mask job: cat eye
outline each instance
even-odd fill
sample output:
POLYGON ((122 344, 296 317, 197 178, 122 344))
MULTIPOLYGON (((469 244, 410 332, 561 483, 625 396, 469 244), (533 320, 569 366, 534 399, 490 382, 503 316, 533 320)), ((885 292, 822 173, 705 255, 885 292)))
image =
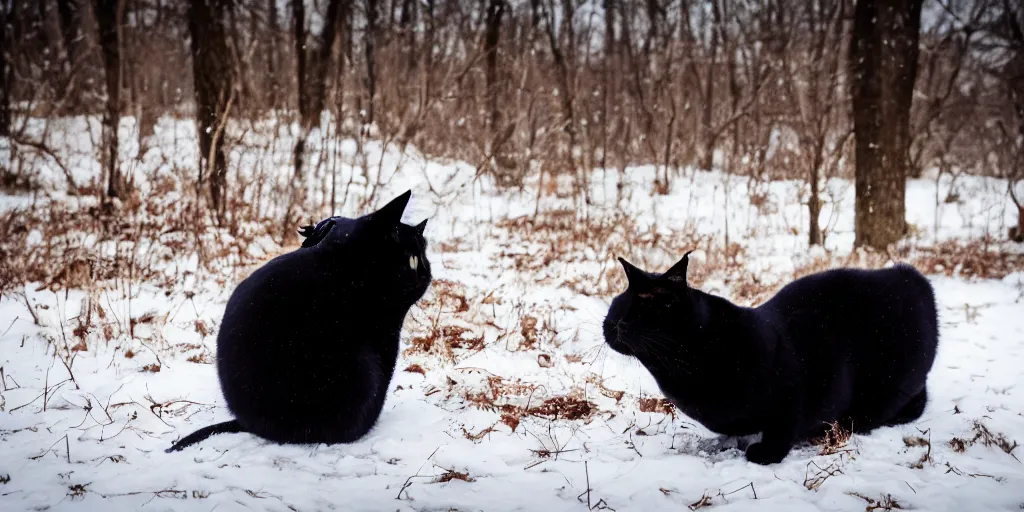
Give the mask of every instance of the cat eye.
POLYGON ((409 257, 409 264, 410 268, 414 270, 417 269, 418 265, 418 257, 414 255, 409 257))

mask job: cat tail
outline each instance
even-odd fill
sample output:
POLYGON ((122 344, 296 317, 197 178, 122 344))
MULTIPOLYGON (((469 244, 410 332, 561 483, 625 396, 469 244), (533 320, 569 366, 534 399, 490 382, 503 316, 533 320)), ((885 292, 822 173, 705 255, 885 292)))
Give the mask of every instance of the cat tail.
POLYGON ((196 443, 200 442, 213 435, 225 433, 239 433, 245 431, 237 420, 231 420, 224 422, 215 424, 200 429, 174 443, 171 447, 165 450, 166 453, 176 452, 196 443))

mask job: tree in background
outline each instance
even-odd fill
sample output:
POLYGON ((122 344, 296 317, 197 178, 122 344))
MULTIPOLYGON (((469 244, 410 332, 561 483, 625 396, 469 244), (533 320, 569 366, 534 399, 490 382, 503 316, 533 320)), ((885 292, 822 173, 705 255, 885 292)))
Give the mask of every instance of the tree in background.
POLYGON ((120 28, 125 0, 94 0, 94 13, 99 31, 99 40, 103 63, 107 97, 102 123, 102 165, 107 178, 106 197, 111 198, 123 198, 127 191, 128 185, 120 172, 118 131, 121 111, 121 77, 122 71, 120 37, 120 28))
POLYGON ((782 57, 784 64, 783 82, 786 88, 783 97, 791 102, 787 125, 795 133, 810 192, 807 203, 810 216, 808 231, 808 245, 821 245, 825 240, 820 226, 821 200, 820 187, 822 179, 834 173, 852 130, 839 131, 835 128, 846 124, 848 99, 840 87, 843 71, 841 64, 842 54, 837 49, 843 46, 847 31, 844 27, 846 12, 846 1, 815 0, 790 14, 794 19, 793 29, 787 32, 792 34, 794 39, 782 57))
POLYGON ((1002 117, 998 122, 1001 136, 997 138, 997 161, 1008 179, 1009 194, 1018 211, 1017 226, 1009 228, 1009 238, 1017 242, 1024 242, 1024 199, 1019 191, 1020 185, 1024 180, 1024 6, 1011 0, 1002 0, 998 14, 991 27, 991 32, 1001 40, 1006 51, 1006 57, 993 71, 999 82, 1002 101, 1008 108, 1001 109, 1002 117))
POLYGON ((224 192, 226 184, 227 166, 222 140, 234 97, 234 77, 225 34, 224 19, 227 1, 223 0, 192 0, 189 5, 188 15, 196 110, 196 125, 199 144, 199 164, 198 187, 201 192, 204 186, 204 178, 208 176, 210 205, 219 223, 223 223, 225 210, 224 192))
POLYGON ((11 98, 11 80, 10 68, 7 63, 8 59, 7 51, 11 46, 8 41, 8 0, 0 0, 0 136, 10 136, 11 118, 10 100, 11 98))
MULTIPOLYGON (((800 221, 811 245, 826 239, 816 219, 841 200, 824 187, 831 176, 857 177, 858 244, 882 247, 903 234, 904 179, 938 167, 941 177, 975 174, 1019 177, 1019 121, 1014 106, 1014 22, 1022 4, 1011 0, 769 0, 750 2, 687 0, 317 0, 203 0, 199 3, 162 0, 1 0, 7 20, 2 91, 18 153, 51 162, 65 158, 40 131, 25 130, 29 119, 56 120, 63 116, 103 116, 104 138, 96 141, 101 162, 99 195, 119 195, 124 185, 115 133, 119 116, 134 116, 138 146, 121 141, 121 154, 146 155, 155 121, 164 115, 198 120, 202 188, 210 208, 224 209, 223 196, 246 193, 247 183, 222 183, 238 156, 287 139, 295 176, 282 181, 272 209, 290 233, 295 209, 326 206, 306 204, 318 187, 332 197, 343 146, 339 139, 355 137, 357 168, 369 168, 363 154, 370 136, 382 144, 411 144, 427 156, 466 161, 496 178, 498 188, 519 187, 531 176, 542 177, 539 195, 557 193, 556 180, 572 173, 577 197, 586 200, 591 179, 616 179, 600 169, 655 165, 658 179, 652 192, 665 192, 689 168, 711 169, 748 177, 751 201, 774 208, 767 180, 803 179, 811 222, 800 221), (194 29, 222 31, 221 37, 194 37, 199 50, 182 43, 192 29, 190 19, 204 10, 220 23, 194 29), (270 116, 274 140, 258 142, 244 135, 260 129, 270 116), (232 129, 216 134, 229 102, 232 129), (322 114, 333 118, 332 128, 317 139, 322 114), (318 162, 330 162, 326 175, 318 162)), ((27 180, 37 167, 22 166, 27 180)))
POLYGON ((884 249, 901 238, 906 232, 905 207, 906 180, 911 139, 909 131, 910 114, 918 62, 918 43, 923 0, 856 0, 850 55, 851 89, 855 141, 855 245, 884 249))
POLYGON ((350 7, 350 0, 330 0, 327 7, 326 15, 323 19, 323 26, 320 34, 310 33, 308 29, 304 2, 300 0, 293 0, 292 5, 297 61, 298 99, 301 133, 294 150, 295 174, 301 177, 304 172, 303 165, 307 139, 314 128, 320 126, 320 119, 326 103, 328 74, 339 29, 350 7))
POLYGON ((364 32, 364 42, 366 69, 365 87, 366 91, 366 106, 359 111, 366 112, 363 121, 365 128, 376 123, 376 101, 378 80, 377 63, 377 47, 380 42, 380 35, 381 29, 379 19, 379 8, 377 0, 364 0, 365 27, 364 32))
POLYGON ((75 92, 75 86, 76 74, 79 67, 80 42, 78 14, 78 3, 73 0, 57 0, 57 8, 59 24, 66 58, 66 65, 63 80, 63 93, 65 97, 74 102, 80 99, 75 92))
POLYGON ((286 234, 293 233, 292 217, 295 206, 303 202, 307 171, 305 167, 308 139, 313 130, 321 126, 321 116, 326 105, 328 74, 337 37, 351 7, 351 0, 329 0, 320 33, 311 33, 307 24, 306 6, 304 0, 292 0, 291 5, 296 62, 297 94, 300 132, 293 150, 294 175, 291 184, 291 192, 282 230, 286 234))

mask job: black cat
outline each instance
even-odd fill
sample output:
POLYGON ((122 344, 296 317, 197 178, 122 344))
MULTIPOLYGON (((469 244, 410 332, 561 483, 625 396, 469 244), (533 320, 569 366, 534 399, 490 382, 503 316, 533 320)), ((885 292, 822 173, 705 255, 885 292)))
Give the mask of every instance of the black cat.
POLYGON ((217 338, 217 368, 222 391, 229 409, 236 419, 201 429, 175 443, 168 451, 176 451, 221 432, 248 432, 278 443, 344 443, 358 440, 372 428, 381 412, 398 355, 400 330, 407 312, 429 287, 431 276, 423 235, 426 221, 414 227, 399 222, 412 192, 406 192, 374 213, 355 219, 334 216, 299 231, 306 238, 300 249, 275 258, 241 282, 230 297, 217 338))
POLYGON ((665 396, 683 412, 718 434, 741 436, 762 433, 762 440, 746 448, 748 461, 767 465, 783 460, 795 443, 822 436, 831 421, 857 433, 917 420, 927 403, 926 379, 935 357, 938 341, 937 315, 934 293, 927 279, 911 266, 902 265, 880 270, 837 269, 803 277, 782 288, 773 298, 756 308, 739 307, 724 299, 689 287, 685 279, 689 253, 664 274, 646 273, 620 258, 629 283, 626 291, 613 300, 603 326, 605 341, 616 352, 634 356, 651 372, 665 396))

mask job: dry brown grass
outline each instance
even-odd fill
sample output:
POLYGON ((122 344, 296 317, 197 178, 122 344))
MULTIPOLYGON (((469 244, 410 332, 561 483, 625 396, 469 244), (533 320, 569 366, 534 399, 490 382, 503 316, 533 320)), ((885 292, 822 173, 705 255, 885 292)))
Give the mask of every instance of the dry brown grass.
POLYGON ((213 358, 208 354, 204 353, 202 354, 194 355, 187 357, 186 361, 198 364, 214 364, 213 358))
POLYGON ((589 418, 598 411, 598 407, 591 401, 571 396, 557 396, 545 400, 541 405, 527 409, 526 414, 551 419, 562 419, 574 421, 585 420, 589 418))
POLYGON ((922 431, 922 436, 927 434, 928 438, 926 438, 919 436, 908 436, 903 439, 904 443, 908 448, 921 447, 926 448, 926 450, 919 459, 909 466, 915 469, 923 469, 925 465, 932 462, 931 451, 932 451, 931 436, 930 429, 928 430, 922 431))
POLYGON ((669 415, 675 418, 676 412, 675 406, 668 400, 664 398, 654 397, 640 397, 638 400, 638 407, 641 412, 650 413, 659 413, 669 415))
POLYGON ((606 397, 613 399, 618 403, 623 399, 626 391, 611 389, 605 386, 604 380, 599 374, 592 373, 586 378, 586 383, 596 386, 601 394, 606 397))
POLYGON ((439 355, 448 360, 455 360, 454 349, 468 349, 476 352, 484 347, 484 335, 464 337, 464 334, 472 332, 468 329, 460 326, 451 326, 444 326, 439 329, 431 329, 430 333, 424 336, 415 337, 410 341, 411 347, 404 352, 406 356, 416 353, 431 354, 439 355))
POLYGON ((712 497, 705 492, 698 500, 693 503, 689 504, 688 507, 691 511, 694 511, 702 508, 707 507, 712 505, 712 497))
POLYGON ((889 494, 885 494, 876 499, 868 497, 858 493, 850 492, 849 495, 862 499, 867 503, 865 510, 867 512, 872 512, 876 510, 890 511, 892 510, 903 509, 903 506, 894 498, 889 494))
POLYGON ((435 308, 441 308, 443 311, 453 313, 463 313, 469 311, 470 308, 469 301, 466 296, 466 287, 461 283, 444 279, 434 279, 431 284, 432 295, 421 299, 421 304, 424 309, 435 308))
POLYGON ((538 386, 517 380, 507 380, 497 375, 488 375, 486 386, 481 390, 471 389, 463 391, 462 398, 467 405, 480 409, 497 413, 501 416, 498 422, 505 424, 514 432, 524 417, 535 417, 551 420, 587 421, 600 411, 598 406, 593 402, 581 397, 582 393, 577 390, 568 394, 546 398, 538 404, 535 395, 538 390, 538 386))
POLYGON ((831 422, 823 437, 813 440, 812 443, 820 447, 818 455, 822 456, 831 455, 843 452, 848 452, 847 445, 852 436, 852 432, 844 428, 837 422, 831 422))
POLYGON ((813 460, 808 462, 805 468, 805 479, 803 483, 804 487, 809 490, 816 491, 830 478, 836 475, 843 474, 843 456, 842 455, 832 459, 829 463, 823 467, 813 460))
POLYGON ((538 339, 537 338, 537 325, 538 321, 534 316, 526 315, 520 319, 520 333, 522 336, 522 341, 519 348, 528 350, 536 347, 538 339))
POLYGON ((993 432, 979 420, 975 420, 972 425, 974 436, 970 439, 966 439, 955 437, 949 441, 950 448, 959 453, 963 453, 968 448, 978 443, 986 447, 996 447, 1005 453, 1018 460, 1017 456, 1013 453, 1019 445, 1016 441, 1008 439, 1004 433, 993 432))
POLYGON ((201 269, 211 275, 222 276, 222 263, 229 260, 243 266, 257 263, 260 258, 253 257, 249 250, 256 237, 267 233, 256 219, 224 238, 225 230, 214 226, 210 218, 198 214, 194 198, 169 199, 154 191, 143 197, 136 191, 132 197, 116 206, 109 203, 94 204, 48 200, 27 208, 6 211, 0 218, 0 291, 26 283, 38 283, 37 288, 52 290, 109 288, 127 280, 152 284, 167 290, 181 280, 179 275, 168 275, 164 270, 174 261, 198 254, 201 269))
POLYGON ((460 480, 466 482, 473 482, 476 480, 469 476, 468 472, 459 472, 453 469, 447 469, 445 472, 438 476, 433 481, 433 483, 445 483, 450 482, 453 480, 460 480))
POLYGON ((939 273, 949 276, 957 275, 965 277, 1000 279, 1011 273, 1024 271, 1024 256, 1003 250, 999 245, 983 240, 973 240, 968 242, 956 241, 947 241, 932 247, 918 248, 912 262, 920 271, 928 273, 939 273))
POLYGON ((405 372, 414 373, 418 373, 422 375, 426 375, 426 372, 422 366, 418 364, 411 364, 404 369, 405 372))
POLYGON ((681 257, 685 251, 710 244, 690 227, 674 229, 667 234, 657 226, 639 227, 631 216, 621 212, 585 217, 569 209, 543 212, 537 215, 516 217, 497 221, 494 226, 507 232, 500 244, 500 266, 524 275, 548 275, 552 282, 539 277, 541 283, 554 282, 585 296, 609 297, 621 292, 625 287, 625 278, 615 257, 623 256, 640 266, 655 271, 666 269, 666 265, 647 265, 646 256, 662 255, 667 260, 681 257), (599 270, 591 273, 573 273, 567 276, 551 275, 551 269, 560 267, 557 263, 569 265, 584 263, 598 264, 599 270))

